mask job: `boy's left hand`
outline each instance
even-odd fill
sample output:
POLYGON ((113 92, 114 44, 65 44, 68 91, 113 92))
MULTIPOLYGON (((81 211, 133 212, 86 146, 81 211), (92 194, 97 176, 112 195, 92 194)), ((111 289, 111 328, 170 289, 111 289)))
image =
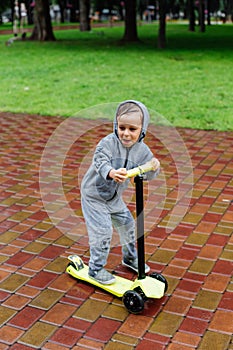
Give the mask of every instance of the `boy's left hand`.
POLYGON ((152 167, 153 165, 153 170, 155 171, 160 168, 160 163, 158 159, 154 157, 154 158, 151 159, 152 167))

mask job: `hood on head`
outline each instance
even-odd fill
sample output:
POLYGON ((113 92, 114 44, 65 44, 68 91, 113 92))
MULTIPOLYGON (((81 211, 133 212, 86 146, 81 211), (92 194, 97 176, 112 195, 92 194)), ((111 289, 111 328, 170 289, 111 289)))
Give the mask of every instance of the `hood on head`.
POLYGON ((149 113, 145 105, 142 103, 138 101, 132 100, 126 100, 118 105, 115 115, 113 129, 114 127, 114 132, 118 138, 117 123, 117 116, 119 115, 119 111, 122 107, 128 103, 134 104, 138 107, 139 107, 142 113, 143 118, 142 123, 142 129, 139 137, 138 142, 141 142, 142 140, 146 135, 147 130, 149 122, 150 116, 149 118, 149 113))

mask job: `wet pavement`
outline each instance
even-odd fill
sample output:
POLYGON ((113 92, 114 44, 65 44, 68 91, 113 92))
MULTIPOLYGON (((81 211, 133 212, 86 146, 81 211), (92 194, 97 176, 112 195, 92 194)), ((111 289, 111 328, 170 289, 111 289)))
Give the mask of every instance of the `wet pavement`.
MULTIPOLYGON (((233 241, 232 237, 233 225, 233 132, 204 131, 178 128, 174 131, 150 125, 147 142, 161 162, 162 170, 161 175, 145 188, 145 257, 152 270, 163 274, 168 282, 168 289, 163 298, 148 300, 141 314, 135 315, 128 312, 120 299, 90 284, 76 280, 66 273, 67 255, 78 254, 87 263, 89 256, 88 240, 81 210, 79 184, 91 158, 91 153, 99 139, 111 131, 111 123, 79 119, 67 128, 58 128, 65 119, 58 117, 4 113, 0 113, 0 240, 1 244, 0 257, 0 349, 24 350, 31 349, 92 349, 121 350, 166 349, 170 350, 211 349, 216 350, 233 349, 232 335, 233 331, 233 241), (174 149, 177 133, 181 136, 183 153, 174 149), (170 142, 165 141, 163 135, 171 135, 170 142), (77 140, 72 138, 77 133, 77 140)), ((115 234, 107 266, 110 271, 129 279, 135 279, 136 275, 121 265, 121 250, 115 234)), ((135 212, 133 186, 125 196, 130 209, 135 212)))

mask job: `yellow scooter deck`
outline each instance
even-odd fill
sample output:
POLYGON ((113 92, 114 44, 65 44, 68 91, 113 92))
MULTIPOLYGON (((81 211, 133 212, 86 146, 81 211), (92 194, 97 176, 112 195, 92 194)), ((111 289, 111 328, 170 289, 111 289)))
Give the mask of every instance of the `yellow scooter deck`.
POLYGON ((135 281, 132 281, 119 276, 115 276, 116 279, 114 283, 107 285, 102 284, 89 277, 88 272, 88 266, 83 263, 81 258, 77 256, 73 255, 67 258, 72 262, 66 267, 66 272, 75 278, 82 280, 98 287, 105 290, 118 297, 122 297, 126 291, 130 290, 134 290, 136 288, 140 287, 144 293, 148 298, 156 298, 158 299, 164 296, 165 285, 164 283, 149 276, 147 276, 141 280, 136 279, 135 281))
POLYGON ((131 289, 132 285, 135 282, 126 279, 119 276, 115 276, 116 280, 115 282, 109 285, 104 285, 89 277, 88 272, 88 266, 84 264, 84 266, 82 269, 78 270, 71 265, 67 267, 66 271, 75 278, 79 279, 101 288, 117 296, 118 297, 122 297, 125 292, 126 291, 131 289))

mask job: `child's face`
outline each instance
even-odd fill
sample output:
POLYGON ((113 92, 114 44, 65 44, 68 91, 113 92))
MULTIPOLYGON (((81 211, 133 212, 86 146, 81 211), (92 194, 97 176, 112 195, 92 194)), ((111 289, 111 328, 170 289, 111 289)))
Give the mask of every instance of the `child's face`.
POLYGON ((118 136, 122 144, 126 147, 130 147, 134 145, 138 140, 141 132, 142 126, 142 119, 141 115, 137 114, 133 114, 135 115, 124 115, 120 116, 117 118, 118 124, 117 128, 118 134, 118 136))

